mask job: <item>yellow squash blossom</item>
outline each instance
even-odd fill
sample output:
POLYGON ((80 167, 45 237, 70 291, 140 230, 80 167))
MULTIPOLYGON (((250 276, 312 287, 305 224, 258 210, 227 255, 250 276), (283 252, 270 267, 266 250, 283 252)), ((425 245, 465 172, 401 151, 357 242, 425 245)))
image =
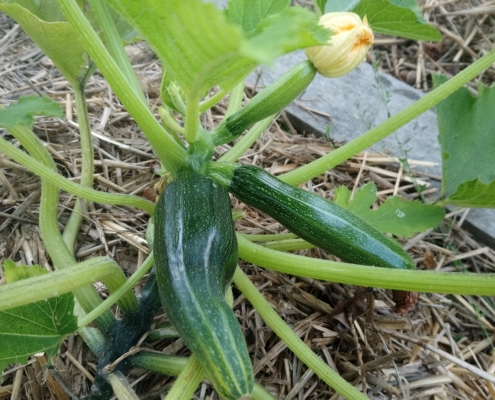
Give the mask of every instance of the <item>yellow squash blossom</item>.
POLYGON ((319 20, 319 24, 333 32, 328 45, 312 47, 306 49, 306 54, 308 58, 314 65, 320 74, 326 77, 333 78, 344 75, 357 67, 364 59, 374 40, 373 32, 369 26, 365 16, 362 21, 357 14, 350 12, 340 12, 338 13, 328 13, 323 15, 319 20))

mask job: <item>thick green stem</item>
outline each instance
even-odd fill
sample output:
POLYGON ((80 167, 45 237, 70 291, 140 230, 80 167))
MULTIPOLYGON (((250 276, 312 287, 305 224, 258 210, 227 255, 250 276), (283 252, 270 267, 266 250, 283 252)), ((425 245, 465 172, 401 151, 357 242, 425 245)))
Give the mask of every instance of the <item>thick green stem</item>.
POLYGON ((186 364, 178 376, 172 387, 163 400, 188 400, 192 398, 196 389, 200 383, 204 374, 201 365, 194 355, 191 355, 186 364))
MULTIPOLYGON (((77 116, 78 120, 81 148, 82 160, 80 184, 91 189, 93 185, 94 167, 94 155, 91 129, 84 91, 84 86, 74 87, 75 93, 75 99, 77 116)), ((83 203, 86 208, 85 203, 76 198, 76 203, 63 232, 63 239, 68 249, 74 254, 74 246, 81 223, 83 219, 83 203)))
POLYGON ((302 167, 281 176, 280 179, 292 185, 297 185, 315 177, 338 165, 386 137, 434 106, 491 66, 495 61, 495 49, 494 49, 482 57, 441 86, 427 94, 422 98, 376 127, 345 145, 318 159, 302 167))
POLYGON ((184 128, 178 124, 178 123, 172 115, 168 109, 163 106, 159 108, 159 114, 162 120, 162 124, 164 124, 169 130, 183 134, 184 134, 184 128))
MULTIPOLYGON (((59 192, 57 186, 46 179, 42 179, 42 188, 39 217, 39 224, 41 235, 48 253, 52 259, 54 264, 60 269, 68 269, 77 263, 72 253, 65 244, 58 228, 58 212, 57 208, 59 200, 59 192)), ((18 153, 30 161, 35 162, 49 172, 57 176, 55 163, 47 150, 39 138, 28 127, 18 126, 9 131, 26 149, 35 158, 33 158, 3 139, 0 139, 0 149, 8 154, 6 149, 11 149, 18 153), (2 146, 4 143, 7 147, 2 146)), ((88 312, 100 304, 102 300, 93 288, 89 286, 78 289, 73 293, 85 312, 88 312)), ((108 311, 101 315, 97 322, 99 327, 105 331, 109 330, 114 321, 113 315, 108 311)))
POLYGON ((234 277, 234 283, 249 301, 268 325, 283 341, 294 353, 297 357, 322 379, 345 398, 352 400, 368 399, 368 397, 361 393, 343 379, 313 352, 308 347, 277 314, 245 274, 237 267, 234 277))
POLYGON ((84 287, 92 284, 97 281, 101 281, 112 291, 116 290, 122 283, 125 278, 119 266, 111 259, 104 257, 96 257, 75 265, 70 268, 61 269, 47 274, 13 282, 2 286, 0 293, 0 311, 25 305, 34 302, 45 300, 49 298, 59 296, 66 293, 79 291, 84 287))
POLYGON ((234 146, 217 161, 226 162, 234 162, 244 154, 252 145, 271 123, 274 119, 277 114, 275 114, 255 124, 234 146))
POLYGON ((123 374, 119 371, 110 374, 106 378, 107 382, 111 385, 115 395, 118 400, 140 400, 123 374))
MULTIPOLYGON (((171 375, 175 376, 180 374, 185 367, 189 359, 183 357, 171 356, 162 354, 145 352, 144 351, 129 357, 129 365, 138 368, 143 368, 161 373, 167 375, 171 375)), ((260 385, 255 383, 253 392, 251 396, 251 400, 275 400, 273 396, 269 393, 260 385)), ((206 375, 204 372, 202 376, 206 380, 206 375)))
POLYGON ((125 51, 123 43, 116 26, 113 20, 108 7, 106 1, 94 0, 90 0, 90 4, 101 28, 106 46, 109 52, 122 72, 126 77, 129 83, 134 90, 134 94, 140 97, 141 101, 146 104, 146 99, 129 59, 125 51))
POLYGON ((132 206, 147 212, 152 215, 154 211, 154 203, 137 196, 121 194, 106 193, 87 188, 68 180, 60 175, 52 169, 47 167, 40 162, 33 158, 4 139, 0 138, 0 150, 25 167, 51 184, 83 199, 100 203, 119 205, 132 206))
POLYGON ((77 33, 84 46, 123 104, 136 121, 150 142, 167 171, 174 173, 183 163, 186 153, 165 131, 154 117, 148 105, 141 100, 135 93, 132 86, 106 49, 96 33, 91 26, 75 0, 57 0, 58 5, 77 33))
POLYGON ((473 295, 495 295, 495 274, 461 273, 451 273, 400 269, 386 269, 375 267, 358 265, 311 258, 276 251, 254 244, 238 234, 239 257, 251 263, 280 272, 340 283, 352 284, 367 287, 374 287, 407 291, 473 295))
MULTIPOLYGON (((58 228, 58 215, 57 211, 58 199, 58 188, 42 178, 42 192, 40 208, 40 229, 43 240, 48 252, 52 258, 55 265, 60 269, 66 269, 71 270, 77 263, 72 253, 65 244, 58 228)), ((29 129, 25 127, 18 127, 11 130, 11 132, 19 141, 34 157, 33 161, 40 160, 39 164, 49 171, 56 170, 55 164, 49 153, 39 138, 29 129)), ((75 295, 85 312, 89 312, 102 303, 102 300, 92 287, 88 286, 75 291, 75 295)), ((120 300, 119 305, 124 312, 131 312, 137 309, 137 301, 132 291, 130 291, 120 300)), ((97 322, 107 330, 114 322, 113 316, 108 310, 100 315, 97 322)), ((109 290, 114 291, 125 282, 125 276, 121 270, 117 266, 120 276, 118 281, 113 280, 109 280, 109 290)), ((6 143, 30 159, 31 157, 7 142, 6 143)))
POLYGON ((97 318, 114 304, 119 303, 121 298, 127 294, 132 293, 132 289, 151 268, 153 266, 154 260, 153 253, 151 253, 135 273, 130 277, 116 290, 105 300, 101 304, 86 315, 84 317, 80 318, 78 323, 79 327, 83 327, 87 325, 97 318))
POLYGON ((291 251, 309 249, 316 248, 318 247, 302 239, 296 238, 298 239, 289 239, 271 242, 265 242, 263 247, 275 250, 284 252, 291 251))

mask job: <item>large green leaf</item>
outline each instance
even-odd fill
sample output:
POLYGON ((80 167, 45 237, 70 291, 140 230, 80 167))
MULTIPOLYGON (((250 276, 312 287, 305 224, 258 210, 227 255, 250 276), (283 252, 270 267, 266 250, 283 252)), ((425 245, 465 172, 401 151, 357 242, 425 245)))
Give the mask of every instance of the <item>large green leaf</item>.
MULTIPOLYGON (((439 134, 438 139, 442 149, 443 169, 442 192, 443 202, 470 207, 495 207, 494 195, 495 191, 495 165, 494 161, 495 147, 495 86, 488 87, 480 86, 478 96, 474 98, 466 88, 460 89, 438 104, 436 108, 439 126, 439 134)), ((442 76, 434 76, 434 82, 437 87, 448 80, 442 76)))
POLYGON ((204 3, 200 0, 108 0, 142 35, 159 57, 167 71, 186 93, 192 91, 200 93, 216 85, 220 85, 224 88, 230 88, 261 63, 268 61, 295 48, 307 47, 325 43, 324 36, 328 39, 329 33, 317 25, 317 20, 314 16, 309 23, 306 11, 295 11, 286 15, 290 29, 282 30, 276 13, 263 20, 264 24, 259 24, 255 33, 246 38, 240 27, 229 22, 224 14, 212 4, 204 3))
POLYGON ((83 76, 84 78, 90 69, 90 63, 89 58, 84 48, 77 35, 70 24, 66 22, 48 22, 41 17, 46 17, 51 21, 55 16, 58 18, 60 11, 51 13, 51 8, 38 8, 33 5, 33 1, 26 0, 22 1, 31 8, 25 8, 18 4, 8 4, 4 2, 0 2, 0 10, 3 11, 13 18, 26 32, 30 37, 53 62, 72 86, 76 86, 83 76), (39 16, 33 12, 39 13, 39 16))
POLYGON ((58 5, 56 0, 10 0, 2 2, 6 3, 17 4, 22 7, 28 10, 28 11, 42 20, 46 22, 62 22, 66 21, 66 20, 58 5))
MULTIPOLYGON (((67 335, 77 330, 77 318, 73 315, 74 303, 74 296, 69 293, 59 296, 53 297, 44 301, 37 302, 0 312, 0 370, 4 369, 9 363, 25 363, 27 357, 38 352, 45 352, 50 356, 54 356, 67 335)), ((23 266, 17 267, 14 262, 7 260, 3 266, 7 284, 23 279, 32 278, 47 273, 47 271, 38 266, 29 267, 23 266)))
POLYGON ((21 97, 18 102, 10 105, 6 108, 0 109, 0 127, 11 129, 18 125, 23 125, 29 127, 31 127, 34 122, 34 116, 52 116, 61 118, 64 115, 60 104, 46 97, 39 97, 34 95, 32 96, 21 97))
POLYGON ((332 12, 340 12, 351 11, 356 13, 362 17, 366 16, 371 27, 375 32, 390 35, 419 40, 440 41, 442 38, 439 32, 433 27, 427 24, 422 15, 421 8, 416 0, 318 0, 317 3, 320 9, 324 9, 325 13, 332 12))
POLYGON ((243 39, 239 28, 228 23, 224 15, 212 4, 208 4, 198 0, 144 0, 140 1, 132 0, 112 0, 108 2, 118 10, 131 24, 137 28, 159 57, 162 63, 171 75, 188 94, 193 88, 199 92, 223 82, 222 75, 231 80, 232 75, 231 64, 239 52, 243 39))
POLYGON ((276 57, 303 48, 319 43, 326 44, 330 35, 329 31, 317 25, 315 15, 307 10, 299 7, 287 7, 281 12, 270 16, 264 19, 258 26, 249 41, 249 46, 245 46, 244 50, 245 54, 250 55, 252 59, 257 59, 262 62, 268 63, 276 57))
POLYGON ((290 4, 290 0, 232 0, 228 3, 228 7, 225 11, 228 21, 241 27, 244 32, 247 33, 254 31, 261 21, 273 14, 280 12, 290 4))
POLYGON ((334 202, 354 213, 380 231, 391 233, 397 236, 413 237, 415 233, 422 232, 437 225, 442 221, 445 215, 445 211, 442 207, 424 204, 419 201, 406 201, 397 196, 390 197, 377 209, 372 211, 370 207, 376 200, 376 187, 374 183, 370 182, 355 192, 352 202, 350 199, 351 192, 344 185, 335 190, 334 202))
POLYGON ((440 41, 442 38, 441 34, 433 27, 423 22, 425 20, 418 20, 418 16, 415 12, 416 11, 404 6, 410 6, 412 1, 406 0, 395 0, 393 3, 402 4, 402 7, 392 4, 391 0, 361 0, 357 6, 352 11, 363 17, 366 16, 371 27, 375 32, 394 36, 399 36, 416 40, 435 41, 440 41))

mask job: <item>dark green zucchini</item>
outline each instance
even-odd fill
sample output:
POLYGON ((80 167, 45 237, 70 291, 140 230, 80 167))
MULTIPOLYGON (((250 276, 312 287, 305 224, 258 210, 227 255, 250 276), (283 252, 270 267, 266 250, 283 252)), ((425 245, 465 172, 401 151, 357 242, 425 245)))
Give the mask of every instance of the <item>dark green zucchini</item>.
POLYGON ((348 210, 315 194, 290 185, 283 182, 267 172, 255 166, 240 166, 235 168, 231 178, 229 190, 243 202, 268 214, 298 236, 315 245, 337 256, 346 262, 390 268, 403 269, 415 269, 413 261, 397 242, 389 238, 348 210))
POLYGON ((237 243, 231 213, 230 199, 226 190, 211 179, 191 171, 182 171, 164 190, 155 208, 154 252, 158 286, 162 304, 168 317, 202 365, 214 387, 223 399, 248 399, 253 389, 253 371, 242 332, 233 311, 225 299, 225 292, 234 274, 237 262, 237 243))
POLYGON ((310 61, 306 60, 298 64, 284 75, 268 86, 249 101, 246 106, 223 121, 213 133, 213 140, 215 145, 219 145, 230 142, 238 137, 249 127, 255 123, 277 113, 282 110, 301 94, 313 80, 316 74, 316 70, 314 66, 310 61))

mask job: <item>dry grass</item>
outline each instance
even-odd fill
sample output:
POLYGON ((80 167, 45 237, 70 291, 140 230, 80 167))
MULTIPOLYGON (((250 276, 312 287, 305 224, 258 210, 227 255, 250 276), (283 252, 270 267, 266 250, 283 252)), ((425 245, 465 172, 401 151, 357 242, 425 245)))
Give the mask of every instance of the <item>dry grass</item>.
MULTIPOLYGON (((289 276, 244 264, 243 268, 273 307, 302 340, 350 382, 375 399, 495 399, 495 386, 481 378, 483 370, 495 376, 494 336, 495 306, 491 298, 422 294, 414 310, 404 315, 396 314, 390 292, 289 276)), ((490 49, 493 35, 495 1, 424 0, 426 19, 438 25, 446 37, 441 46, 398 39, 378 38, 376 47, 382 69, 424 90, 431 89, 431 70, 454 74, 490 49)), ((20 29, 4 16, 0 15, 0 101, 6 106, 26 94, 39 93, 61 102, 67 110, 65 120, 40 120, 34 130, 54 157, 60 173, 77 180, 81 159, 73 100, 68 84, 20 29)), ((86 89, 93 132, 98 134, 94 141, 96 166, 95 188, 104 191, 138 194, 153 199, 158 165, 145 138, 99 75, 94 75, 86 89)), ((235 291, 234 307, 245 334, 258 380, 279 399, 338 399, 337 395, 301 363, 272 332, 239 292, 235 291)), ((44 249, 37 226, 40 179, 0 154, 0 260, 11 259, 29 265, 38 264, 52 270, 49 257, 44 249)), ((149 251, 144 240, 148 216, 134 209, 90 204, 78 237, 76 253, 79 260, 104 254, 115 259, 127 274, 133 273, 149 251)), ((443 271, 495 272, 495 252, 472 239, 461 227, 468 210, 459 210, 450 214, 439 227, 403 243, 420 268, 443 271)), ((378 204, 394 193, 409 199, 418 198, 410 179, 393 158, 367 153, 359 155, 306 185, 307 189, 332 199, 334 187, 345 184, 351 191, 369 181, 378 185, 378 204)), ((320 139, 290 134, 291 126, 282 118, 272 126, 240 161, 261 166, 276 174, 291 170, 332 150, 335 145, 320 139)), ((52 375, 45 373, 46 355, 30 357, 26 365, 12 365, 4 372, 0 388, 0 399, 69 399, 52 375)), ((67 339, 54 362, 55 370, 78 396, 88 395, 97 362, 78 335, 74 335, 67 339)), ((130 370, 127 375, 141 399, 158 399, 170 386, 175 378, 139 370, 130 370)), ((134 53, 134 63, 155 112, 159 104, 158 93, 160 70, 157 61, 143 50, 134 53)), ((238 232, 258 234, 283 232, 284 228, 267 216, 234 200, 235 207, 244 211, 246 216, 235 224, 238 232)), ((145 342, 146 347, 170 354, 189 355, 182 339, 145 342)), ((76 199, 62 191, 59 206, 61 228, 65 224, 76 199)), ((220 104, 204 115, 204 124, 213 127, 222 119, 226 105, 220 104)), ((209 384, 203 383, 196 394, 198 399, 217 399, 209 384)), ((298 252, 307 256, 332 259, 328 253, 312 249, 298 252)), ((492 68, 480 78, 486 83, 494 82, 495 73, 492 68)), ((413 177, 427 183, 435 177, 416 172, 413 177)), ((6 131, 0 131, 2 137, 11 138, 6 131)), ((218 153, 224 153, 229 146, 223 146, 218 153)), ((100 286, 102 296, 106 296, 105 288, 100 286)), ((5 282, 0 270, 0 285, 5 282)))

